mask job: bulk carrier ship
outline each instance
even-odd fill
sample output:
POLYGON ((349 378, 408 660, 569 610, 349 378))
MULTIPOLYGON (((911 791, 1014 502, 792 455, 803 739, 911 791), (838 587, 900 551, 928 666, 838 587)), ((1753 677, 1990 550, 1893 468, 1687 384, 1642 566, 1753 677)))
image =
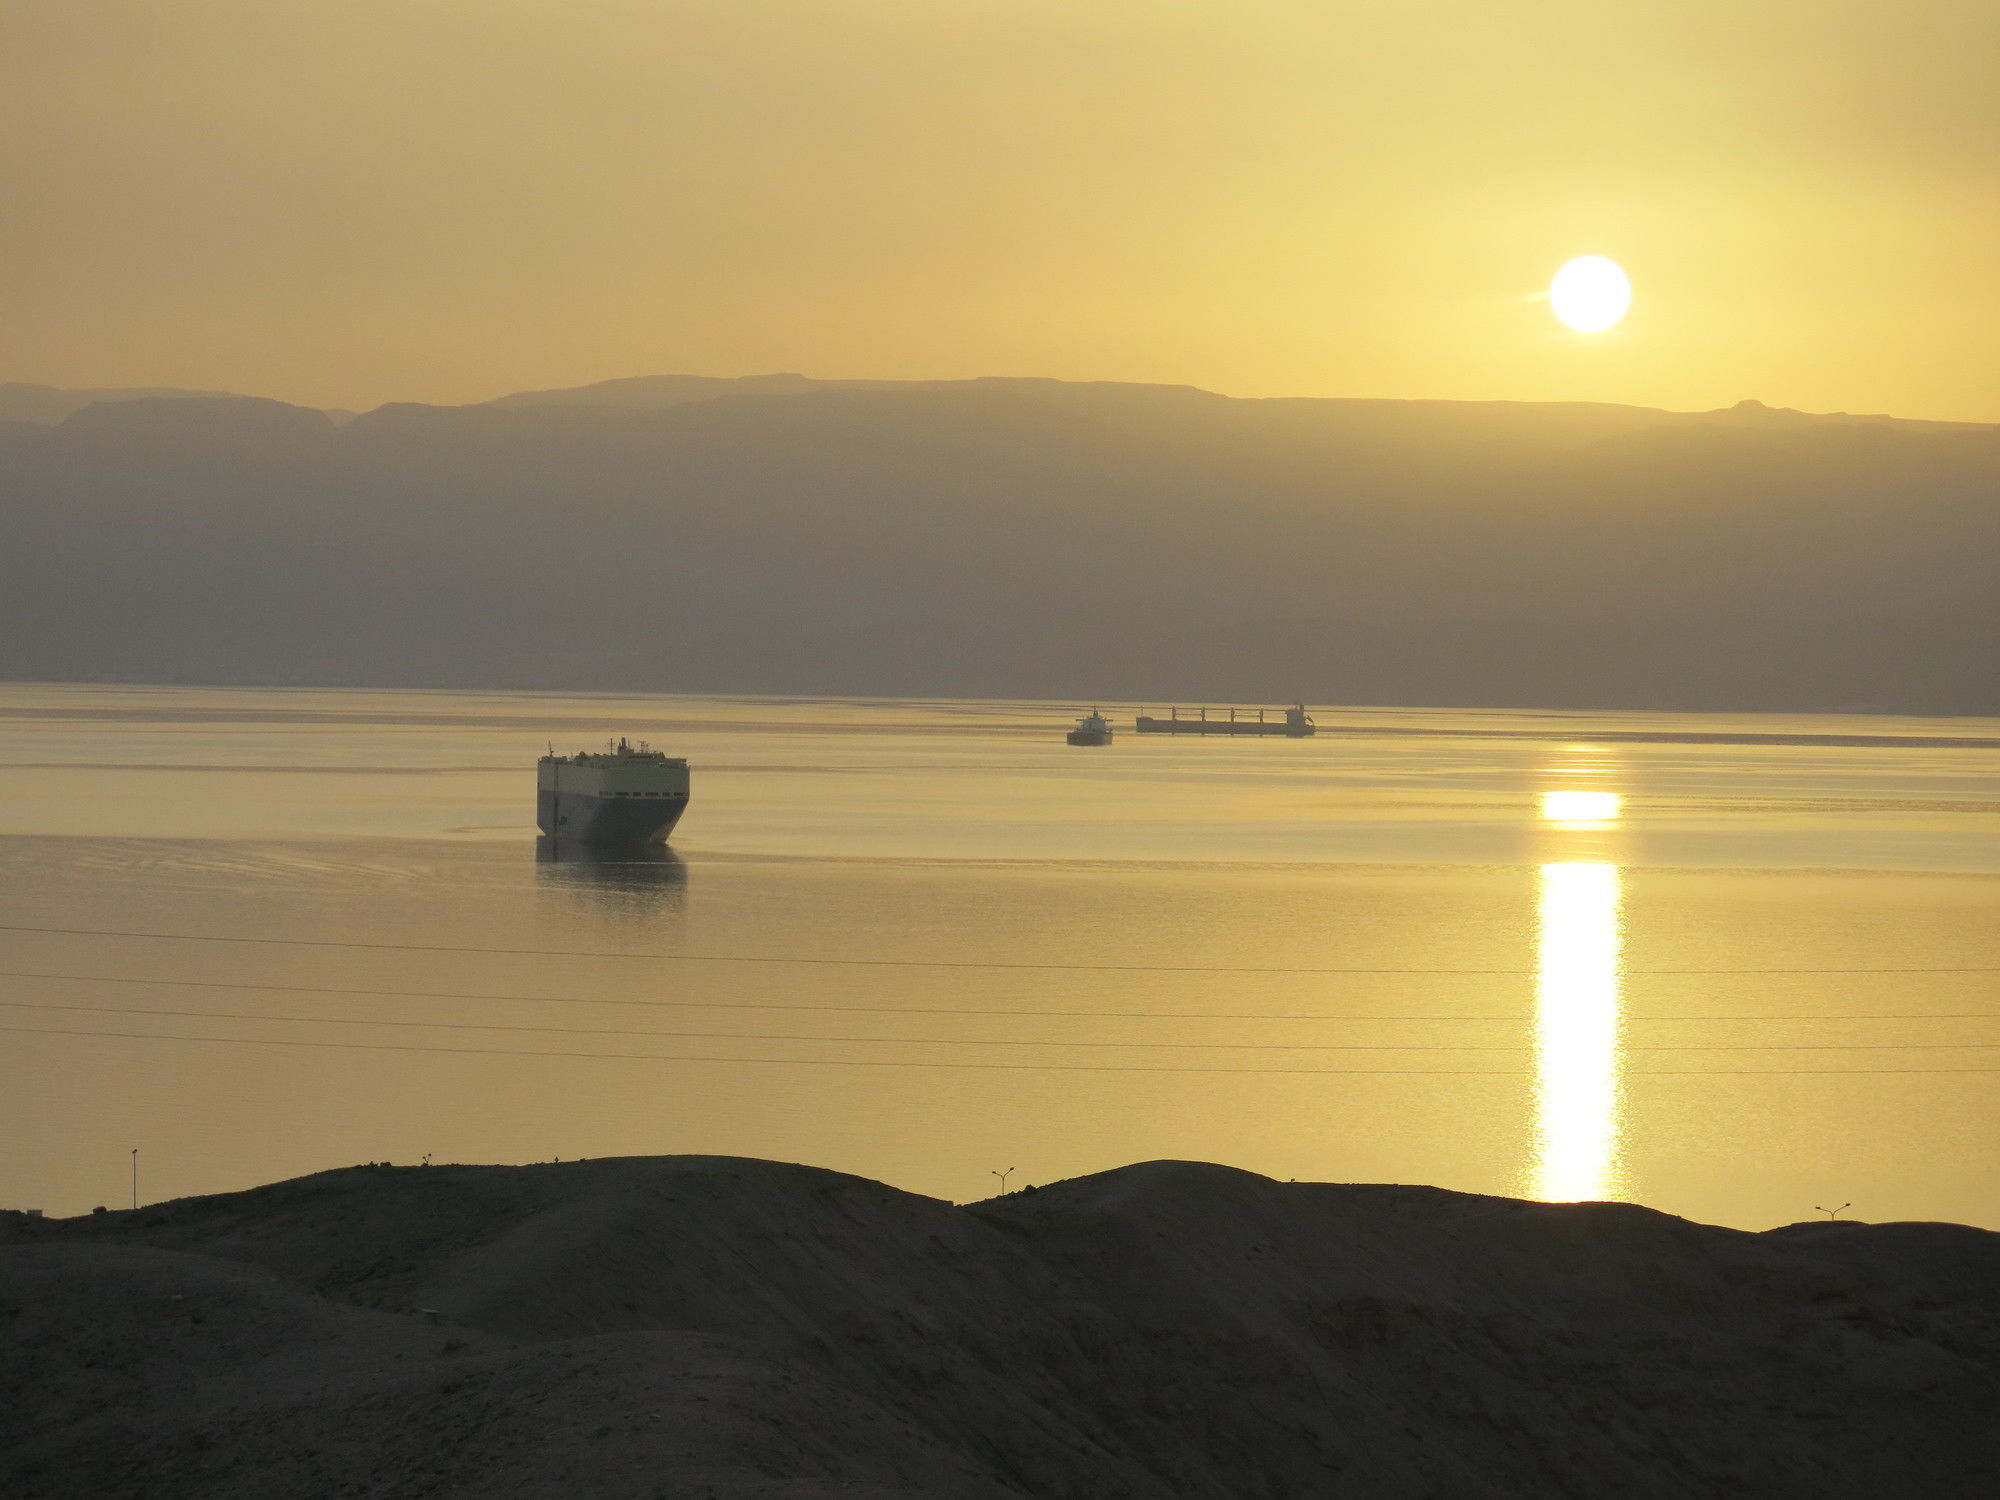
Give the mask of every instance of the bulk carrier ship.
POLYGON ((686 809, 689 796, 688 761, 667 756, 641 741, 635 746, 622 737, 601 752, 581 752, 570 756, 546 755, 538 762, 538 824, 544 836, 590 844, 635 847, 664 843, 686 809))
POLYGON ((1135 723, 1136 732, 1144 734, 1159 733, 1208 735, 1281 736, 1291 738, 1311 737, 1316 733, 1315 721, 1306 713, 1303 703, 1268 717, 1265 709, 1255 710, 1253 719, 1247 710, 1228 709, 1226 718, 1220 717, 1224 710, 1214 710, 1218 717, 1209 717, 1211 711, 1207 707, 1185 710, 1175 706, 1167 719, 1140 714, 1135 723))

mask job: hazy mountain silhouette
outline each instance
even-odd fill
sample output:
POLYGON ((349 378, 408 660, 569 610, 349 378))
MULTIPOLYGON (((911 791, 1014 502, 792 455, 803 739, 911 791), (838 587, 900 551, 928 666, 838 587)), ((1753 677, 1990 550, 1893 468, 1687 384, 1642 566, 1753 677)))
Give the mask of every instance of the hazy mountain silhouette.
POLYGON ((59 422, 87 407, 101 403, 148 399, 183 398, 227 398, 228 393, 170 388, 134 388, 68 389, 39 384, 0 383, 0 422, 25 422, 45 425, 59 422))
MULTIPOLYGON (((89 406, 153 399, 214 399, 230 400, 253 399, 227 392, 174 388, 63 388, 36 384, 0 383, 0 440, 4 440, 7 428, 15 424, 54 425, 89 406)), ((335 422, 351 420, 355 413, 347 409, 327 408, 324 413, 335 422)))
POLYGON ((138 399, 87 406, 56 427, 0 429, 0 676, 98 679, 1736 709, 1886 708, 1937 713, 1994 712, 1991 663, 2000 640, 2000 428, 1777 412, 1751 404, 1698 415, 1591 404, 1236 400, 1182 387, 1006 380, 897 384, 658 377, 459 408, 389 405, 339 426, 324 413, 246 398, 138 399))
POLYGON ((514 393, 483 404, 504 407, 559 405, 659 410, 727 395, 790 394, 828 390, 926 390, 1009 389, 1028 393, 1100 416, 1183 417, 1198 407, 1283 414, 1277 419, 1332 430, 1395 432, 1449 426, 1463 435, 1486 431, 1560 441, 1583 441, 1617 432, 1664 425, 1750 425, 1776 427, 1858 424, 1915 431, 1984 430, 1991 424, 1943 422, 1849 413, 1807 413, 1746 399, 1727 409, 1682 413, 1604 403, 1536 403, 1323 398, 1229 398, 1194 387, 1120 382, 1068 382, 1036 377, 987 377, 958 381, 818 380, 794 372, 734 378, 670 375, 620 378, 574 387, 514 393))
POLYGON ((793 372, 732 378, 670 375, 619 378, 576 387, 514 393, 483 404, 501 407, 538 406, 597 406, 656 410, 726 395, 796 394, 821 389, 881 389, 908 386, 912 382, 816 380, 793 372))

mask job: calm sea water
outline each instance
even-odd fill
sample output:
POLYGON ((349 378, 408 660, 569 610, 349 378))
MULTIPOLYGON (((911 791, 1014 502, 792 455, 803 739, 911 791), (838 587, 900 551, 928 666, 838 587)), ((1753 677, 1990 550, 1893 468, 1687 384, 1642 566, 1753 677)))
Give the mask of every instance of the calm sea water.
POLYGON ((2000 1097, 2000 749, 1819 743, 1784 736, 2000 739, 2000 722, 1321 710, 1313 741, 1119 740, 1105 750, 1066 747, 1069 704, 0 686, 0 1204, 66 1213, 128 1202, 134 1146, 144 1200, 231 1189, 356 1160, 514 1161, 657 1152, 736 1153, 810 1162, 957 1199, 1152 1157, 1213 1159, 1285 1178, 1415 1182, 1553 1198, 1623 1197, 1708 1220, 1760 1228, 1852 1202, 1851 1216, 2000 1222, 1989 1144, 2000 1097), (654 861, 551 859, 532 830, 534 756, 637 734, 693 761, 696 796, 670 857, 654 861), (1772 744, 1652 742, 1617 736, 1748 734, 1772 744))

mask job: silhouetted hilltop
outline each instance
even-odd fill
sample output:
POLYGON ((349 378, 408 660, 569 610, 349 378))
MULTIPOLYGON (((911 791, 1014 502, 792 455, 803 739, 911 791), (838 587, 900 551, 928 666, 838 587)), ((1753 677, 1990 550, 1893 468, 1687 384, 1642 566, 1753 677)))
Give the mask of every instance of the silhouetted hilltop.
POLYGON ((1187 386, 1123 382, 1077 382, 1038 377, 987 377, 953 381, 825 380, 786 373, 732 378, 669 375, 621 378, 574 387, 509 394, 484 404, 506 408, 554 405, 656 410, 734 395, 798 394, 834 390, 909 391, 996 389, 1028 393, 1103 418, 1178 420, 1195 411, 1246 413, 1280 431, 1314 426, 1330 433, 1411 435, 1433 431, 1560 442, 1581 442, 1647 427, 1721 424, 1787 428, 1860 424, 1912 431, 1980 430, 1986 425, 1840 413, 1818 414, 1768 406, 1751 398, 1712 412, 1675 412, 1605 403, 1549 403, 1338 398, 1233 398, 1187 386))
POLYGON ((1184 387, 1004 380, 926 383, 702 382, 663 376, 678 404, 576 401, 386 406, 338 426, 325 414, 247 398, 144 400, 87 407, 56 427, 0 429, 0 677, 129 680, 1677 709, 1993 713, 2000 607, 1989 570, 2000 549, 2000 429, 1751 411, 1677 415, 1616 406, 1360 401, 1239 401, 1184 387))
POLYGON ((910 382, 815 380, 794 372, 729 378, 680 375, 665 375, 618 378, 575 387, 513 393, 483 404, 503 408, 534 406, 592 406, 654 410, 730 395, 794 394, 823 389, 879 389, 906 386, 910 382))
POLYGON ((334 425, 323 412, 262 398, 226 396, 143 397, 82 407, 62 422, 45 440, 53 447, 82 455, 98 453, 122 444, 142 449, 149 445, 197 453, 228 445, 283 443, 289 439, 324 437, 334 425))
POLYGON ((528 1167, 352 1168, 232 1194, 59 1222, 0 1217, 1 1488, 20 1499, 425 1493, 446 1496, 1015 1497, 1142 1500, 1324 1495, 1881 1497, 1978 1493, 2000 1459, 1993 1386, 2000 1356, 2000 1236, 1950 1225, 1806 1225, 1759 1235, 1705 1227, 1629 1205, 1542 1205, 1421 1188, 1288 1184, 1198 1163, 1152 1162, 961 1208, 833 1172, 732 1158, 670 1156, 528 1167))
POLYGON ((38 384, 0 382, 0 422, 24 422, 51 426, 93 405, 151 399, 214 398, 227 393, 169 388, 126 388, 68 389, 38 384))

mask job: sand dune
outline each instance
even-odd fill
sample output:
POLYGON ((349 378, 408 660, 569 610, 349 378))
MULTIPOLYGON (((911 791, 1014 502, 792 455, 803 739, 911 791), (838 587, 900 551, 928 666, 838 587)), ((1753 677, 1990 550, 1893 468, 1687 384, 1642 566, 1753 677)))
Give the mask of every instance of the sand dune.
POLYGON ((0 1218, 0 1493, 13 1497, 207 1496, 1020 1497, 1956 1496, 1982 1492, 2000 1466, 2000 1236, 1952 1225, 1802 1225, 1759 1235, 1701 1226, 1630 1205, 1539 1205, 1411 1187, 1287 1184, 1201 1163, 1152 1162, 961 1208, 823 1170, 728 1158, 665 1157, 515 1167, 351 1168, 239 1193, 64 1221, 0 1218))

